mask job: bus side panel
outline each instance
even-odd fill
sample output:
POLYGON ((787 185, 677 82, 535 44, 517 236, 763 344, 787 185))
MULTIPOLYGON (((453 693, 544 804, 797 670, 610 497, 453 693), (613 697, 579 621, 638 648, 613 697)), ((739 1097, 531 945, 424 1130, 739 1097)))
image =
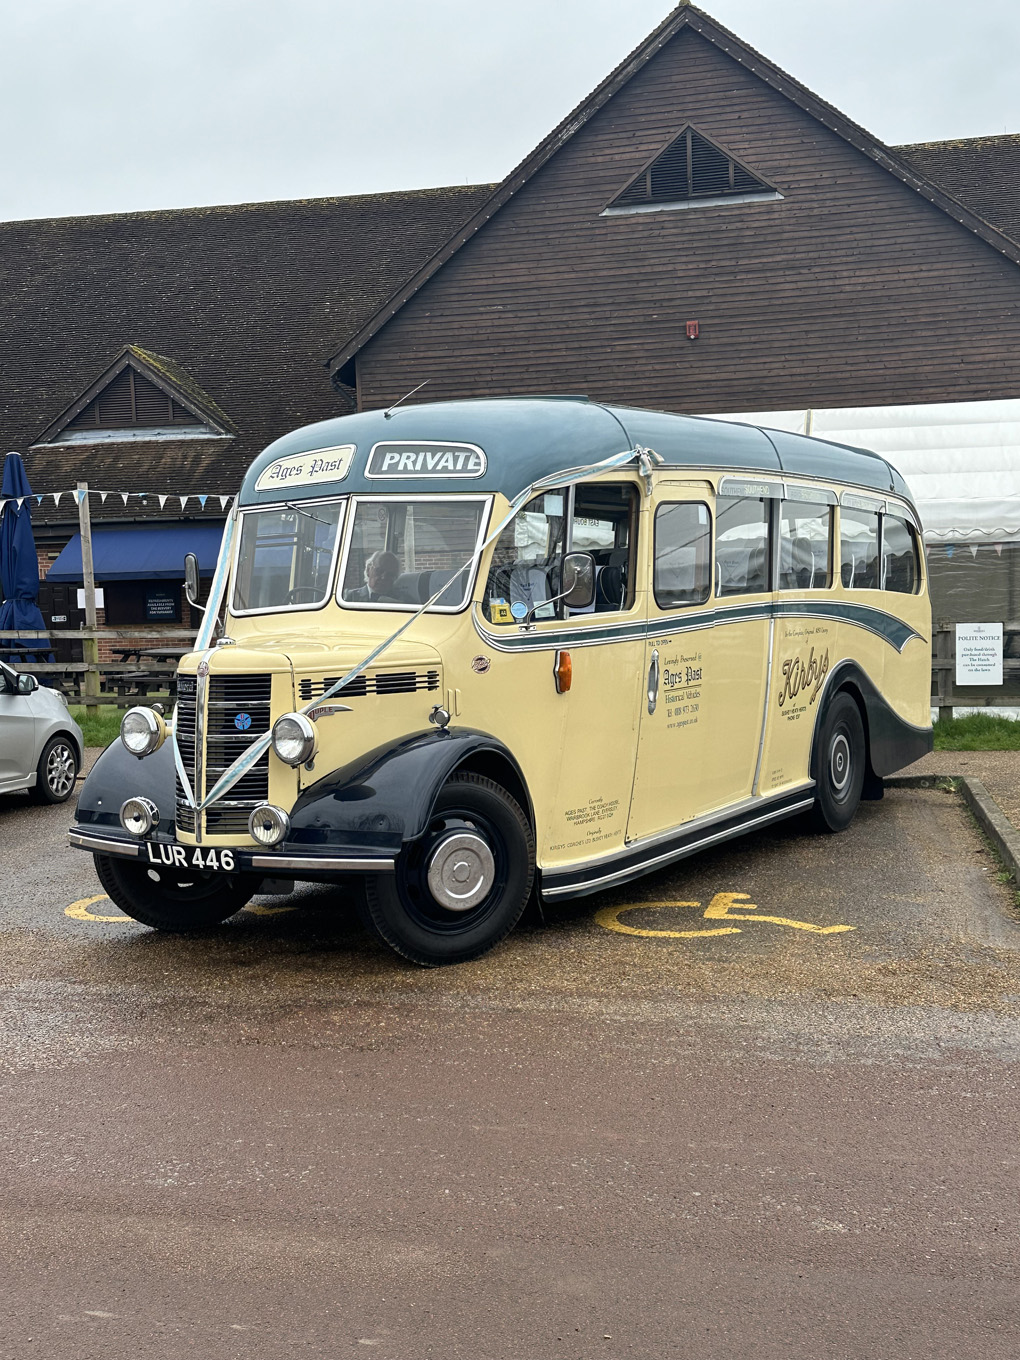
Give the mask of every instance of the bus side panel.
MULTIPOLYGON (((846 655, 859 656, 860 640, 855 629, 851 637, 845 636, 845 625, 827 619, 793 614, 777 617, 775 623, 772 672, 765 726, 765 738, 757 792, 766 796, 803 783, 810 778, 811 753, 818 703, 825 690, 830 670, 846 655)), ((876 648, 876 655, 868 655, 864 664, 880 683, 882 656, 876 648)))

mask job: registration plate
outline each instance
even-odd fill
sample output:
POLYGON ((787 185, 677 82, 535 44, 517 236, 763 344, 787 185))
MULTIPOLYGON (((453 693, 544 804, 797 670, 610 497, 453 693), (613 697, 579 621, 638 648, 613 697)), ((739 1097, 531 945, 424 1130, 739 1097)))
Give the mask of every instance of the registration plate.
POLYGON ((205 871, 228 872, 236 871, 234 852, 228 848, 186 846, 176 843, 146 841, 146 846, 149 862, 155 865, 205 871))

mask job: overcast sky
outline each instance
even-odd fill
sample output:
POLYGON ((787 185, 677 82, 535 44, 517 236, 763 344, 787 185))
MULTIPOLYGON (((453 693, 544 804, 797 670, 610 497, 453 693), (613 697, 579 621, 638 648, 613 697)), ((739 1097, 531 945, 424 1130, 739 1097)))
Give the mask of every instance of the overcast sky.
MULTIPOLYGON (((272 199, 340 195, 499 180, 671 10, 666 0, 242 0, 1 0, 3 67, 0 220, 272 199)), ((702 7, 816 92, 890 144, 1020 131, 1020 7, 1015 0, 972 0, 965 8, 945 0, 885 0, 865 6, 826 0, 713 0, 702 7)))

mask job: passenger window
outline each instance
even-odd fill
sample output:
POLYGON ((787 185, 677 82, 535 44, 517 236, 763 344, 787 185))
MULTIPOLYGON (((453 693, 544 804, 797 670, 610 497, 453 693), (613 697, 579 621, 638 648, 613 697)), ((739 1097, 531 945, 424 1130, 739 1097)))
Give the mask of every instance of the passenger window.
POLYGON ((879 589, 879 554, 878 545, 879 515, 874 512, 843 506, 840 513, 841 531, 841 582, 845 589, 879 589))
POLYGON ((909 594, 916 593, 919 587, 920 573, 916 535, 912 527, 898 517, 887 515, 883 517, 882 534, 882 580, 884 589, 909 594))
POLYGON ((622 611, 630 607, 634 598, 634 544, 638 510, 638 490, 633 484, 581 484, 575 488, 568 551, 589 552, 595 561, 595 599, 588 610, 569 610, 571 618, 580 614, 622 611))
POLYGON ((716 594, 721 597, 769 591, 769 500, 756 498, 718 496, 716 507, 716 594))
POLYGON ((831 583, 831 506, 824 504, 784 500, 781 504, 780 523, 780 590, 802 590, 828 587, 831 583))
POLYGON ((709 507, 701 503, 674 503, 659 506, 655 514, 653 583, 655 603, 662 609, 704 603, 709 597, 711 582, 711 525, 709 507))
POLYGON ((483 608, 487 617, 494 623, 511 623, 515 621, 514 606, 518 606, 517 614, 522 618, 533 608, 535 620, 555 618, 558 611, 553 599, 560 591, 560 568, 565 541, 567 493, 563 489, 541 494, 526 505, 505 528, 496 543, 483 597, 483 608))

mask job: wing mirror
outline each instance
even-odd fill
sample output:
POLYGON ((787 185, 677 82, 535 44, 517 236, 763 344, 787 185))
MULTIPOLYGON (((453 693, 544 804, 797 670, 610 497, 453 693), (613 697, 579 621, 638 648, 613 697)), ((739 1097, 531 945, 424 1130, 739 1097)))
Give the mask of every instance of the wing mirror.
POLYGON ((589 553, 575 552, 565 556, 563 567, 563 601, 567 608, 578 610, 588 609, 593 602, 595 597, 595 560, 589 553))
POLYGON ((559 594, 533 604, 520 624, 523 628, 530 629, 534 627, 533 621, 537 609, 550 605, 562 600, 568 608, 576 610, 586 609, 593 603, 595 596, 595 560, 589 553, 575 552, 566 555, 563 560, 562 583, 565 588, 559 594))
POLYGON ((27 695, 34 693, 39 689, 39 683, 35 676, 28 674, 19 674, 17 678, 17 690, 18 694, 27 695))
POLYGON ((197 557, 194 553, 187 553, 184 561, 185 575, 185 594, 190 605, 200 609, 204 609, 199 603, 200 584, 199 579, 199 565, 197 557))

